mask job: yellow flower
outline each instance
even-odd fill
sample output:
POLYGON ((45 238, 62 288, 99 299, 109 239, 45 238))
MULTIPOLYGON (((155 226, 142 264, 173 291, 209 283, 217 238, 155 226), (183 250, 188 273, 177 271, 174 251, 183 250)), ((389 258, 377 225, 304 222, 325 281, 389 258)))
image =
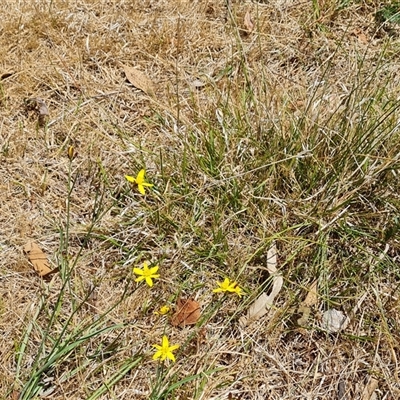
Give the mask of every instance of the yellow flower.
POLYGON ((162 339, 162 344, 161 346, 156 344, 153 345, 157 350, 155 354, 153 356, 153 360, 160 358, 162 362, 163 361, 167 358, 175 362, 175 357, 172 352, 180 347, 177 345, 169 346, 169 342, 168 337, 164 335, 162 339))
POLYGON ((162 306, 158 311, 154 311, 154 314, 159 315, 165 315, 170 311, 170 307, 166 305, 162 306))
POLYGON ((225 278, 223 282, 217 282, 217 285, 220 286, 212 291, 215 293, 221 292, 225 292, 227 291, 232 292, 235 290, 236 282, 231 283, 229 279, 230 278, 225 278))
POLYGON ((237 285, 236 285, 234 290, 234 294, 235 293, 240 297, 244 295, 245 294, 242 289, 243 288, 241 288, 237 285))
POLYGON ((140 170, 136 178, 132 177, 134 176, 125 175, 126 180, 127 180, 132 183, 137 184, 139 192, 144 195, 145 193, 145 186, 150 187, 151 187, 154 185, 146 182, 145 181, 144 177, 145 173, 145 170, 143 169, 141 170, 140 170))
POLYGON ((143 280, 145 280, 147 284, 151 287, 153 286, 153 282, 152 279, 158 278, 161 276, 158 274, 156 274, 159 268, 159 266, 155 266, 151 268, 148 268, 148 263, 144 261, 143 265, 143 269, 138 268, 134 268, 133 270, 134 274, 139 275, 139 276, 135 281, 135 282, 139 282, 143 280))
POLYGON ((214 293, 223 292, 228 292, 235 293, 240 297, 244 294, 242 290, 238 285, 236 282, 230 282, 229 278, 225 278, 223 282, 216 282, 219 287, 213 290, 214 293))

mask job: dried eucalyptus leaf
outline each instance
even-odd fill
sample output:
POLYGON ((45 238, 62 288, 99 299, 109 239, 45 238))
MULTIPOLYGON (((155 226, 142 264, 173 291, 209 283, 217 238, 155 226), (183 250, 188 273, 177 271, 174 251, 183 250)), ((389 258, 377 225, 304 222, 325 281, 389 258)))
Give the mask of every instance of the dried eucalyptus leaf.
POLYGON ((253 303, 249 308, 247 312, 246 316, 242 316, 239 320, 240 325, 244 327, 249 325, 263 316, 272 308, 275 298, 280 291, 283 285, 283 277, 278 271, 276 267, 277 263, 277 253, 276 246, 274 245, 268 250, 267 257, 267 267, 268 271, 272 277, 273 281, 273 286, 270 294, 262 293, 253 303))
POLYGON ((133 67, 125 66, 124 64, 123 68, 127 79, 132 85, 146 93, 152 96, 154 95, 154 86, 152 81, 141 71, 133 67))

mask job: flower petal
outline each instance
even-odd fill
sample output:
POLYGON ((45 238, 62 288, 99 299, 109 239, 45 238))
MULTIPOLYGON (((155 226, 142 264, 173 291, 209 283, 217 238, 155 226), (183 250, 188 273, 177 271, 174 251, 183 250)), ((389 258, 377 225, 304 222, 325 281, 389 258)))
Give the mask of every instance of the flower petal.
POLYGON ((130 182, 132 183, 136 183, 136 180, 133 176, 125 175, 125 179, 130 182))
POLYGON ((165 356, 174 362, 176 361, 175 357, 171 351, 168 351, 165 356))
POLYGON ((159 269, 159 266, 155 266, 149 269, 149 274, 153 275, 156 274, 159 269))
POLYGON ((242 289, 238 286, 236 287, 234 292, 240 297, 244 295, 244 293, 242 289))
POLYGON ((158 311, 154 311, 154 314, 159 315, 164 315, 168 314, 169 310, 170 312, 170 307, 166 305, 165 305, 161 307, 160 308, 158 311))
POLYGON ((142 183, 138 183, 138 188, 139 192, 143 195, 145 195, 145 191, 144 187, 142 183))
POLYGON ((230 292, 236 292, 236 290, 237 286, 238 286, 236 282, 235 282, 231 283, 231 284, 227 286, 226 290, 230 292))
POLYGON ((161 350, 157 351, 153 356, 153 360, 155 360, 163 356, 161 355, 163 354, 161 350))
POLYGON ((225 289, 223 290, 228 290, 229 284, 230 286, 230 282, 229 278, 225 278, 223 282, 222 283, 221 285, 220 283, 221 288, 225 289))
POLYGON ((143 183, 144 182, 144 178, 145 170, 143 169, 141 170, 140 170, 136 178, 136 183, 139 185, 143 183))
POLYGON ((147 283, 149 287, 152 287, 153 286, 153 282, 151 277, 145 277, 146 283, 147 283))
POLYGON ((142 275, 144 274, 144 270, 143 269, 135 268, 133 270, 134 274, 138 275, 142 275))

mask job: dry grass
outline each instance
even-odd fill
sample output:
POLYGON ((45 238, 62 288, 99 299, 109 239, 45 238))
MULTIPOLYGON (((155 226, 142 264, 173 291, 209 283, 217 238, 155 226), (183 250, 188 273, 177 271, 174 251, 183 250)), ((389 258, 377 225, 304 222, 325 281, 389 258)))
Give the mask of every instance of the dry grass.
POLYGON ((8 1, 3 9, 0 36, 1 109, 0 246, 2 253, 0 276, 0 398, 105 399, 397 399, 400 395, 398 355, 399 347, 399 199, 398 60, 399 40, 395 29, 385 30, 373 21, 379 5, 372 1, 314 2, 275 1, 271 2, 151 1, 60 0, 8 1), (275 241, 284 285, 272 313, 245 329, 237 321, 261 290, 268 290, 269 280, 265 270, 265 252, 275 241), (173 328, 167 318, 153 314, 162 304, 174 304, 179 295, 193 296, 202 304, 203 316, 197 327, 173 328), (30 239, 36 240, 61 272, 44 282, 33 272, 21 248, 30 239), (319 284, 319 300, 305 329, 296 325, 296 311, 315 278, 319 284), (346 331, 331 335, 320 329, 322 312, 330 308, 340 309, 352 318, 346 331), (176 364, 159 364, 152 360, 152 344, 159 343, 163 334, 181 345, 176 364), (138 67, 156 84, 155 96, 147 95, 126 82, 123 65, 138 67), (132 270, 146 260, 160 265, 161 277, 152 288, 134 282, 132 270), (243 298, 212 295, 216 279, 235 278, 248 294, 243 298), (154 186, 144 197, 125 182, 124 174, 134 175, 143 167, 154 186), (50 111, 46 127, 37 126, 37 113, 27 106, 26 99, 43 98, 50 111), (255 30, 248 33, 243 20, 249 11, 255 30), (378 382, 373 397, 366 394, 369 383, 378 382), (70 145, 78 153, 72 162, 66 153, 70 145), (354 316, 351 311, 365 293, 364 301, 354 316))

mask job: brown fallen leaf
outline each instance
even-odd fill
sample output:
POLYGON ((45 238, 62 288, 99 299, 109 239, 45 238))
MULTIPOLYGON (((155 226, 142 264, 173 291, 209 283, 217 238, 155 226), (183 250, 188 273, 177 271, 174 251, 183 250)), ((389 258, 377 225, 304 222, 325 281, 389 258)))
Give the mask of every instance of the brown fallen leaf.
POLYGON ((254 24, 250 13, 251 12, 247 11, 244 18, 244 25, 246 29, 247 33, 249 33, 253 32, 254 28, 254 24))
POLYGON ((360 29, 355 29, 353 32, 353 33, 357 38, 360 43, 364 44, 368 44, 369 40, 366 34, 360 29))
POLYGON ((32 264, 34 269, 41 277, 45 277, 49 275, 58 271, 58 268, 51 270, 46 255, 34 241, 29 241, 24 247, 24 251, 27 255, 29 260, 32 264))
POLYGON ((239 320, 240 325, 243 327, 250 325, 251 323, 260 318, 269 312, 273 305, 274 300, 280 291, 283 285, 283 277, 279 272, 276 267, 277 263, 277 252, 275 244, 268 250, 267 257, 267 268, 273 280, 273 286, 270 294, 262 293, 253 303, 249 308, 247 312, 246 316, 242 316, 239 320))
POLYGON ((193 325, 197 322, 200 317, 201 312, 200 309, 200 304, 196 301, 192 299, 177 299, 177 305, 176 310, 174 314, 171 319, 171 325, 176 326, 183 327, 187 325, 193 325))
POLYGON ((123 65, 123 68, 127 79, 132 85, 141 90, 147 94, 153 96, 154 94, 154 87, 153 83, 144 73, 137 69, 136 68, 123 65))
POLYGON ((311 307, 317 304, 318 304, 318 297, 317 292, 318 280, 315 280, 310 287, 307 295, 304 301, 300 304, 298 308, 298 313, 302 315, 301 316, 297 321, 298 325, 303 327, 307 324, 309 317, 311 313, 311 307))
POLYGON ((315 280, 311 285, 308 291, 307 295, 305 299, 302 303, 305 306, 309 306, 307 307, 313 306, 318 304, 318 296, 317 292, 318 288, 318 280, 315 280))
POLYGON ((14 390, 11 392, 10 399, 13 400, 18 400, 20 397, 20 392, 16 390, 14 390))

